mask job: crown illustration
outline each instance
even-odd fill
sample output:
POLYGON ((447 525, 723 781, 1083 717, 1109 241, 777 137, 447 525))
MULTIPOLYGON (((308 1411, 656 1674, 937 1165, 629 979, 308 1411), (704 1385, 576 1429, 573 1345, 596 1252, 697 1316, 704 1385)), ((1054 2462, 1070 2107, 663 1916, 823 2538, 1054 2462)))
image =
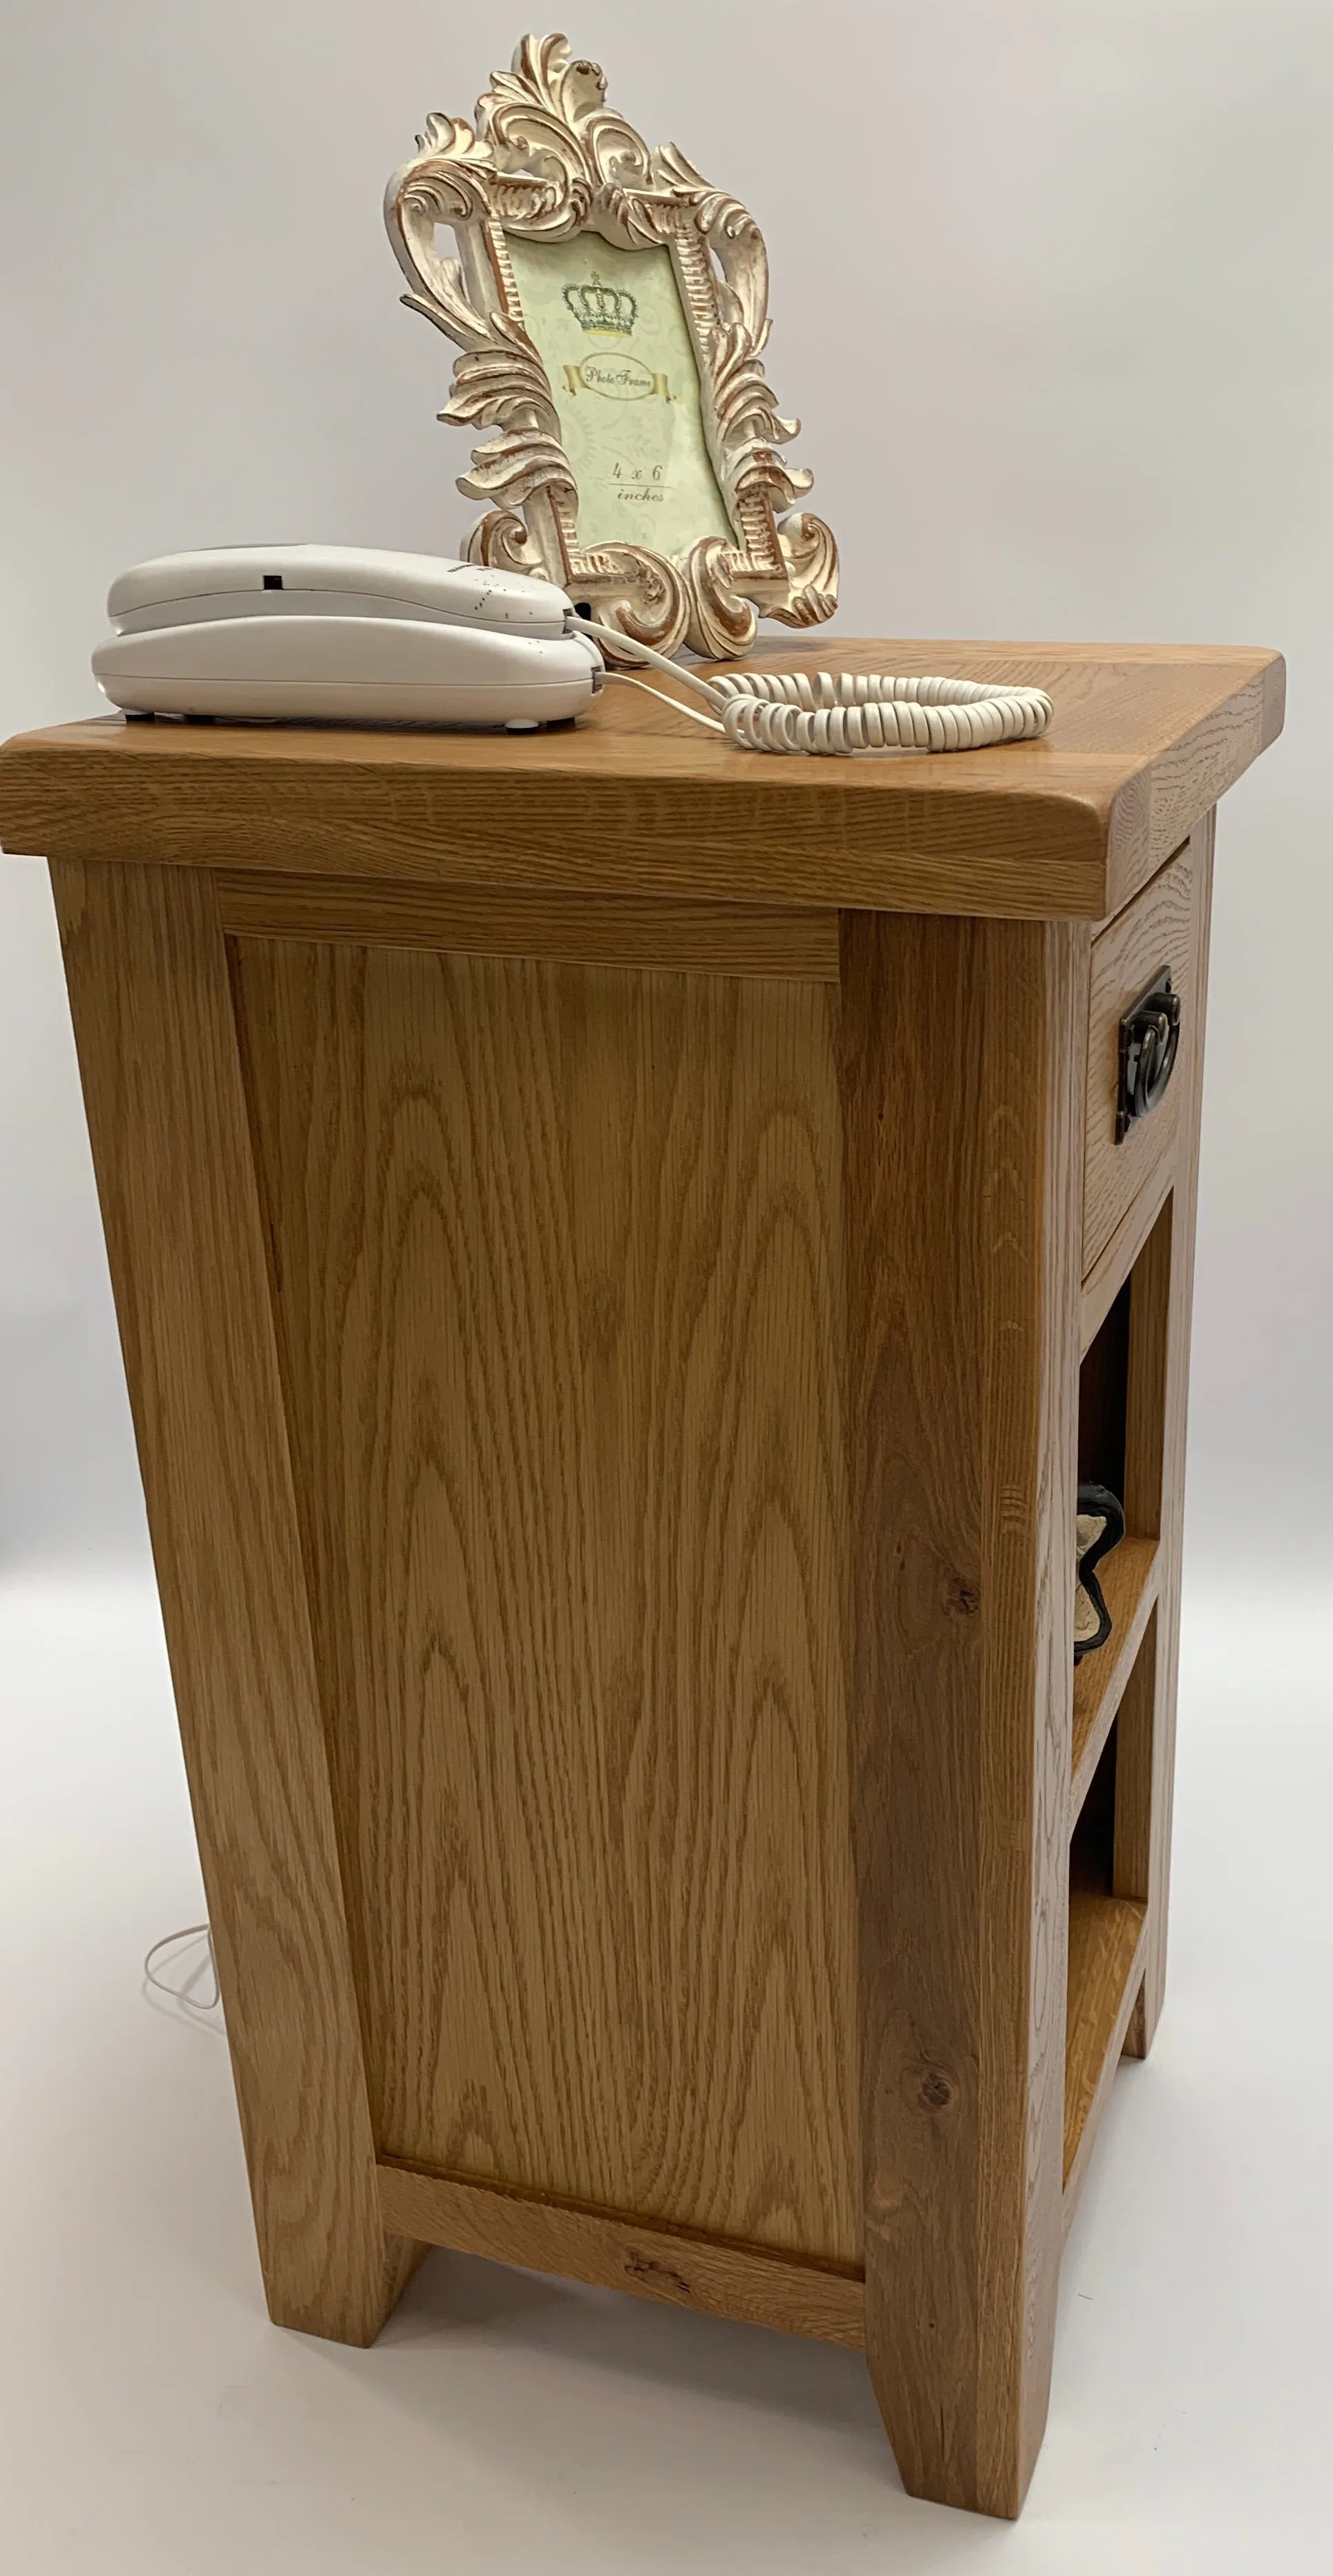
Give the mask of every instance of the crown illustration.
POLYGON ((604 285, 594 271, 586 284, 567 283, 563 290, 564 302, 586 332, 628 335, 632 333, 637 313, 637 301, 631 292, 604 285))

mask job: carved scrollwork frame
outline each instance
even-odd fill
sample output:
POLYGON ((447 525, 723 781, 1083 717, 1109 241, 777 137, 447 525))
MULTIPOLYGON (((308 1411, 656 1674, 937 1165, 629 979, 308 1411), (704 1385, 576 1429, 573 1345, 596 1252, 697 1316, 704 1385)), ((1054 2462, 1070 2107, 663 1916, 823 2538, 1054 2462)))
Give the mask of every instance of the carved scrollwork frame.
POLYGON ((411 291, 402 299, 458 344, 452 395, 440 419, 496 432, 477 447, 459 490, 490 505, 465 542, 469 559, 533 573, 588 601, 599 620, 670 653, 682 643, 715 658, 743 653, 754 639, 758 613, 798 628, 828 619, 837 603, 837 546, 822 520, 793 507, 814 479, 779 453, 800 425, 778 415, 761 363, 768 332, 768 264, 763 240, 750 213, 701 177, 674 145, 652 149, 607 102, 600 67, 572 56, 564 36, 526 37, 476 107, 476 124, 432 114, 414 156, 388 183, 385 222, 411 291), (579 547, 577 492, 548 375, 526 324, 506 236, 552 241, 590 230, 623 249, 667 247, 698 369, 704 437, 736 542, 708 534, 674 557, 624 542, 579 547), (460 256, 441 258, 435 228, 452 228, 460 256))

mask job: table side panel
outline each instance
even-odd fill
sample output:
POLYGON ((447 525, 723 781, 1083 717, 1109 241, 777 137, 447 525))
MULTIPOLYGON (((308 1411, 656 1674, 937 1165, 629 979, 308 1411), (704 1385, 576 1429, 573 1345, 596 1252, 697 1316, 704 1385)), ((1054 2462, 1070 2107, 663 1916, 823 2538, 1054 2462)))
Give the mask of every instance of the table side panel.
POLYGON ((282 1368, 329 1718, 333 1781, 380 2153, 467 2179, 503 2183, 829 2261, 856 2264, 861 2245, 853 2022, 853 1928, 841 1590, 845 1548, 837 991, 827 985, 242 938, 232 940, 233 982, 273 1256, 282 1368))

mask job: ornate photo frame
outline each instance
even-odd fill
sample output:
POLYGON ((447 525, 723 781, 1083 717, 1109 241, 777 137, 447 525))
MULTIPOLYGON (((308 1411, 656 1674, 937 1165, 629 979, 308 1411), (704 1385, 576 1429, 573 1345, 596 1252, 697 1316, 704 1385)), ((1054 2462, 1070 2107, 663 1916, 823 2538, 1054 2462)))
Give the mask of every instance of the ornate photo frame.
POLYGON ((653 149, 606 101, 605 75, 554 34, 523 40, 468 122, 436 114, 385 194, 386 227, 411 289, 402 300, 457 343, 452 394, 441 420, 497 433, 476 447, 459 490, 490 505, 465 542, 467 558, 553 580, 600 621, 669 653, 683 643, 707 657, 736 656, 752 644, 759 614, 799 628, 827 620, 837 603, 837 547, 825 523, 794 505, 814 479, 779 453, 800 427, 777 413, 761 362, 768 333, 768 258, 755 220, 735 200, 709 185, 673 145, 653 149), (571 245, 563 287, 547 245, 571 245), (440 257, 435 233, 451 228, 459 256, 440 257), (642 541, 654 512, 667 533, 660 548, 642 541), (583 442, 584 491, 568 450, 583 442))

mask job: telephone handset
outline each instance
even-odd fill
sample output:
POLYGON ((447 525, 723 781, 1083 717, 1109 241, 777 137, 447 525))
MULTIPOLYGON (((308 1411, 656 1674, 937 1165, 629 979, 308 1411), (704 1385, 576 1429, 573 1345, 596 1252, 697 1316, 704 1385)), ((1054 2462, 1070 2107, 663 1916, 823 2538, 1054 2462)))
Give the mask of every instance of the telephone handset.
POLYGON ((523 731, 585 713, 605 677, 600 652, 562 591, 545 581, 442 557, 301 544, 217 549, 147 561, 121 576, 111 587, 107 611, 117 632, 93 654, 93 674, 111 701, 129 715, 504 727, 523 731))

